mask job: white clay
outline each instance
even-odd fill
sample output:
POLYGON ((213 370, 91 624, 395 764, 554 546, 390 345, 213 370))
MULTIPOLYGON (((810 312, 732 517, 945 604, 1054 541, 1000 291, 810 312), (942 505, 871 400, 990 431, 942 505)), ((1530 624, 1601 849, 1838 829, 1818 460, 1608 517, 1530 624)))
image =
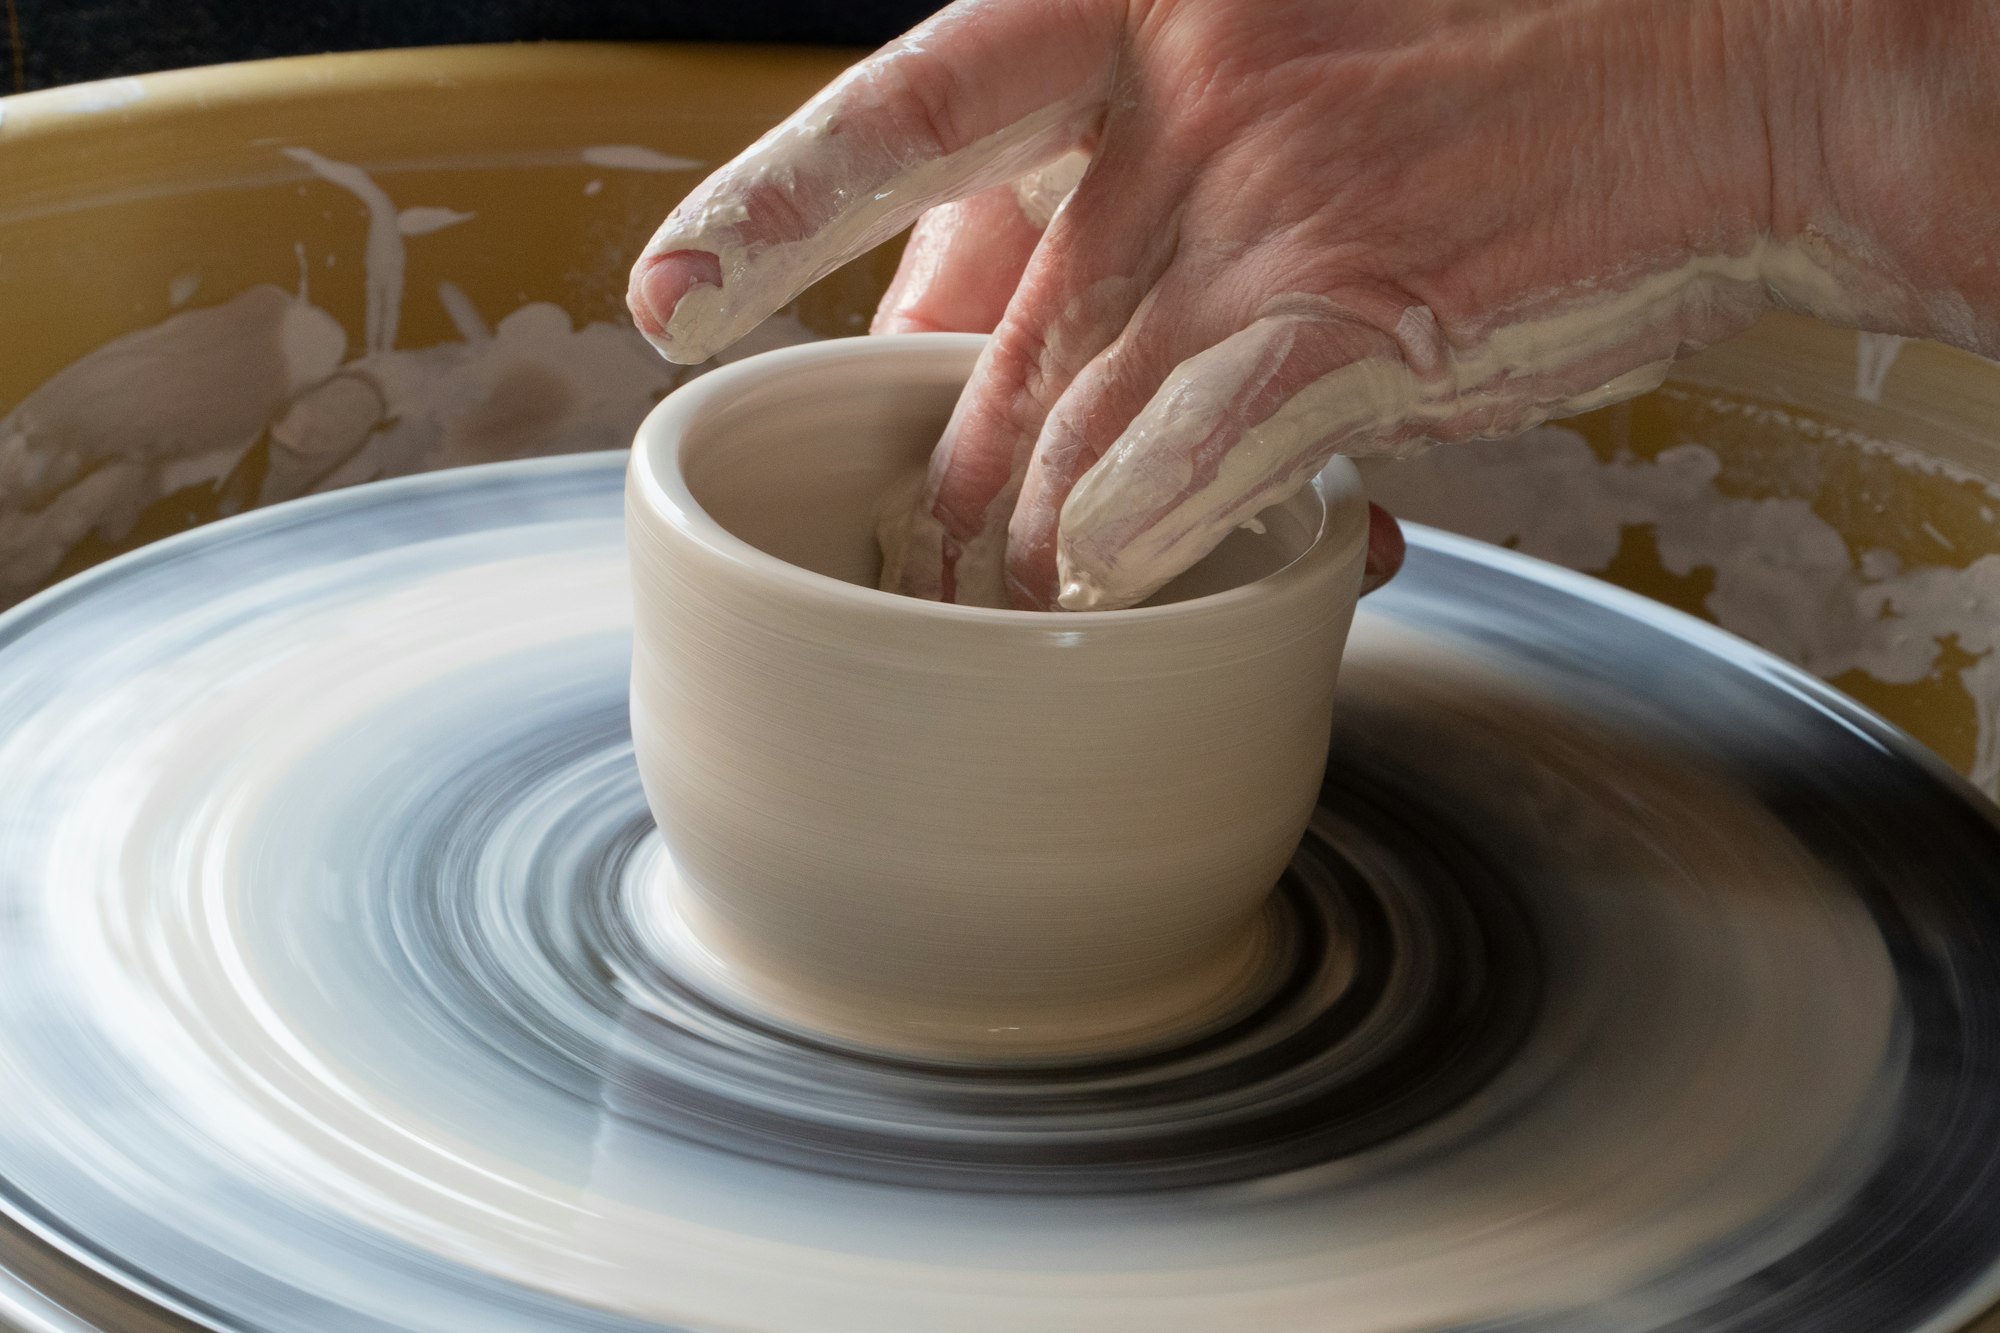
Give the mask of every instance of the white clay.
POLYGON ((617 170, 668 173, 701 169, 706 163, 696 159, 667 154, 645 146, 624 144, 591 146, 582 150, 581 157, 586 164, 617 170))
MULTIPOLYGON (((578 323, 546 301, 520 305, 491 325, 464 290, 446 281, 436 293, 462 340, 423 347, 391 347, 405 309, 408 238, 473 215, 438 206, 398 207, 383 187, 359 167, 300 149, 290 155, 363 202, 368 346, 352 349, 338 319, 309 300, 303 245, 297 295, 259 284, 212 306, 190 307, 96 348, 56 374, 0 417, 0 607, 34 590, 87 538, 123 543, 143 510, 183 487, 218 487, 263 440, 271 458, 255 502, 261 505, 363 481, 457 464, 625 446, 645 411, 691 372, 662 363, 624 321, 578 323)), ((818 336, 788 313, 769 320, 737 343, 725 360, 818 336)), ((201 275, 191 270, 173 282, 170 298, 179 306, 196 297, 201 275)))
POLYGON ((1090 163, 1090 156, 1082 150, 1073 150, 1045 166, 1024 175, 1015 184, 1015 193, 1024 215, 1037 227, 1045 228, 1078 185, 1090 163))

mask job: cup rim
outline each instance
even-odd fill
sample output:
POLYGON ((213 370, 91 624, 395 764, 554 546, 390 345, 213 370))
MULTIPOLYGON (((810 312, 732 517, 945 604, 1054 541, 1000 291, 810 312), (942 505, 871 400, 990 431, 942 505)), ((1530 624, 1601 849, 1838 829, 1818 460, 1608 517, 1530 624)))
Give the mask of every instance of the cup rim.
POLYGON ((989 336, 970 333, 910 333, 836 338, 764 351, 710 370, 671 391, 642 421, 633 443, 626 493, 656 521, 750 576, 862 610, 934 620, 1043 629, 1102 630, 1121 625, 1131 628, 1241 611, 1317 581, 1329 567, 1366 553, 1366 492, 1353 462, 1336 456, 1311 483, 1321 492, 1324 515, 1319 534, 1297 558, 1260 579, 1188 600, 1116 610, 1050 612, 962 605, 909 597, 849 582, 792 564, 735 535, 707 512, 688 487, 681 465, 684 446, 701 417, 734 394, 776 378, 847 363, 889 361, 915 367, 975 358, 989 336), (1343 527, 1353 530, 1349 542, 1339 540, 1343 527))

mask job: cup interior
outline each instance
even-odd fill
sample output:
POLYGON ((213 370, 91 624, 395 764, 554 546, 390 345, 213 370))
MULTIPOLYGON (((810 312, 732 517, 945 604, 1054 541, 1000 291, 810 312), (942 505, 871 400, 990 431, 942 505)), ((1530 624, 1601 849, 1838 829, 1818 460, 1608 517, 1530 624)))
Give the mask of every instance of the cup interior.
MULTIPOLYGON (((655 455, 655 466, 677 466, 686 493, 706 516, 730 535, 798 569, 872 589, 878 584, 882 561, 876 532, 884 507, 911 493, 948 421, 982 339, 967 336, 921 335, 865 340, 867 351, 836 357, 822 354, 829 345, 794 350, 822 355, 762 357, 764 375, 751 376, 734 367, 711 376, 714 391, 688 419, 677 445, 655 455)), ((1286 567, 1312 547, 1327 522, 1324 501, 1309 487, 1230 536, 1215 552, 1152 598, 1149 605, 1191 600, 1257 581, 1286 567)))

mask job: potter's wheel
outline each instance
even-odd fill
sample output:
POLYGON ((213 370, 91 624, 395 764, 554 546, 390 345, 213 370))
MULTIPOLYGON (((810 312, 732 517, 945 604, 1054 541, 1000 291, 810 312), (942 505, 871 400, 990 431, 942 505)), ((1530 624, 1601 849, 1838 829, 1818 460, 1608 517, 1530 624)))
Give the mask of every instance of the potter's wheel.
POLYGON ((869 1057, 737 1015, 666 966, 636 894, 659 858, 624 729, 628 623, 619 514, 622 456, 467 470, 281 507, 168 542, 84 577, 0 622, 0 1205, 10 1217, 0 1310, 30 1327, 194 1326, 245 1330, 1022 1329, 1906 1330, 1956 1327, 1992 1295, 2000 1242, 1999 827, 1975 797, 1898 735, 1789 669, 1671 613, 1535 563, 1419 530, 1407 572, 1362 614, 1344 677, 1333 778, 1282 899, 1292 948, 1255 1014, 1190 1046, 1082 1068, 962 1069, 869 1057))

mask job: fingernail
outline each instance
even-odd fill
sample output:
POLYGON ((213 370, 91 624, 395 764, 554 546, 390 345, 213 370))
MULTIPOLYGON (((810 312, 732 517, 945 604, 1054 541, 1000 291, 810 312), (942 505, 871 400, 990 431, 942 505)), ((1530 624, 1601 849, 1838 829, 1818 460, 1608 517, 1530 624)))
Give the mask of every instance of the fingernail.
POLYGON ((699 286, 721 287, 723 281, 719 258, 712 253, 698 250, 679 250, 644 257, 635 268, 628 294, 628 306, 638 327, 649 336, 664 336, 666 325, 687 293, 699 286))

